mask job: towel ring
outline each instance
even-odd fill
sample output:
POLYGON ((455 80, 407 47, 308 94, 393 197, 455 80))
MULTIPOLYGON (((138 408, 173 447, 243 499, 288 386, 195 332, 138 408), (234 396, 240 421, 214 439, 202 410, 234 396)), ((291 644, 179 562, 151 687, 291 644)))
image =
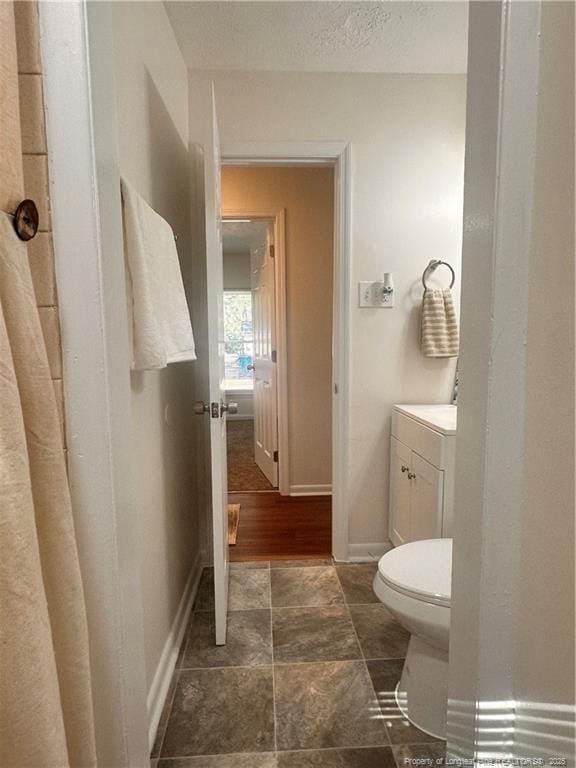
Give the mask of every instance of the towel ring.
POLYGON ((428 288, 426 281, 429 272, 433 272, 440 266, 446 266, 450 270, 451 274, 451 282, 449 287, 452 288, 455 282, 455 272, 453 268, 449 263, 439 260, 431 260, 428 265, 425 269, 422 276, 422 281, 424 289, 427 290, 428 288))

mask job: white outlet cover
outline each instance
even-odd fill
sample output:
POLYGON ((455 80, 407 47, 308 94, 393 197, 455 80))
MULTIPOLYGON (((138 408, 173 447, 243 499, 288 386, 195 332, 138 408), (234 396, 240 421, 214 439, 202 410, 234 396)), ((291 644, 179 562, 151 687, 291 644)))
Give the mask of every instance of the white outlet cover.
POLYGON ((390 293, 384 293, 385 284, 381 281, 360 281, 358 285, 359 292, 358 299, 358 306, 361 308, 392 308, 394 305, 394 290, 390 293))

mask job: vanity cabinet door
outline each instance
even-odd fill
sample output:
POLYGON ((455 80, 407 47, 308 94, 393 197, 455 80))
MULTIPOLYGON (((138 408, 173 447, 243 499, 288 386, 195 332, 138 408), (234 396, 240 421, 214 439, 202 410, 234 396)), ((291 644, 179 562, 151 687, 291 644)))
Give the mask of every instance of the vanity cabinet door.
POLYGON ((413 541, 432 538, 438 538, 442 536, 442 518, 444 473, 414 452, 412 452, 410 465, 413 475, 410 482, 411 489, 410 504, 410 511, 411 527, 409 540, 413 541))
POLYGON ((396 546, 400 545, 411 540, 411 484, 408 475, 411 464, 412 450, 392 436, 391 441, 390 476, 390 520, 389 533, 392 543, 396 546))

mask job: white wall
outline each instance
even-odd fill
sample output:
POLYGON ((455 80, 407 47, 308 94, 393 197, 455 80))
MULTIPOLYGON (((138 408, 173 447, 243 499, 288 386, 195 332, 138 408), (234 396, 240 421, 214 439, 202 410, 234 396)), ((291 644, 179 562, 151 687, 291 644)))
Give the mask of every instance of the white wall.
POLYGON ((481 760, 495 755, 532 758, 571 757, 567 764, 574 766, 574 21, 572 3, 471 3, 469 44, 468 115, 464 217, 463 345, 456 476, 448 721, 448 754, 481 760))
POLYGON ((350 141, 353 150, 352 301, 350 480, 350 538, 352 543, 384 542, 387 538, 389 435, 391 407, 395 402, 450 402, 456 363, 424 359, 418 349, 418 314, 422 271, 431 258, 450 260, 460 277, 465 111, 465 77, 457 75, 398 75, 237 72, 190 72, 191 78, 212 78, 215 82, 222 144, 234 141, 350 141), (393 271, 396 289, 396 308, 392 310, 357 310, 357 281, 379 279, 384 271, 393 271))
MULTIPOLYGON (((574 766, 573 718, 565 710, 555 711, 555 705, 573 705, 575 700, 574 487, 574 340, 574 203, 574 7, 572 3, 542 3, 541 49, 535 187, 529 288, 526 369, 526 446, 519 591, 515 697, 520 715, 533 714, 522 707, 538 703, 538 714, 564 722, 563 736, 568 739, 574 766), (535 615, 539 626, 550 628, 545 633, 532 629, 535 615)), ((519 734, 517 752, 529 757, 535 755, 532 741, 554 731, 550 725, 528 728, 533 737, 519 734)))
MULTIPOLYGON (((134 532, 139 552, 144 610, 145 647, 148 685, 150 687, 198 549, 192 408, 194 363, 178 363, 160 371, 132 372, 132 409, 136 450, 136 465, 139 496, 138 524, 134 532)), ((190 208, 188 154, 188 95, 187 72, 162 3, 113 3, 121 171, 153 208, 169 222, 176 233, 185 285, 189 295, 190 208)))

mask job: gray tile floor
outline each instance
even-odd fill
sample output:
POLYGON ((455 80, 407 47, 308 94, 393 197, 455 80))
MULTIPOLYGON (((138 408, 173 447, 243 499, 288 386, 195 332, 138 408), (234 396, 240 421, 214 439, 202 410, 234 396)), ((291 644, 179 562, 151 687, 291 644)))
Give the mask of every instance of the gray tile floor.
POLYGON ((399 712, 394 699, 409 636, 378 601, 371 588, 376 565, 333 565, 328 561, 281 562, 235 565, 231 571, 227 646, 214 646, 213 585, 211 568, 204 571, 189 626, 160 723, 152 755, 152 768, 400 768, 417 759, 439 760, 445 745, 412 726, 399 712))

